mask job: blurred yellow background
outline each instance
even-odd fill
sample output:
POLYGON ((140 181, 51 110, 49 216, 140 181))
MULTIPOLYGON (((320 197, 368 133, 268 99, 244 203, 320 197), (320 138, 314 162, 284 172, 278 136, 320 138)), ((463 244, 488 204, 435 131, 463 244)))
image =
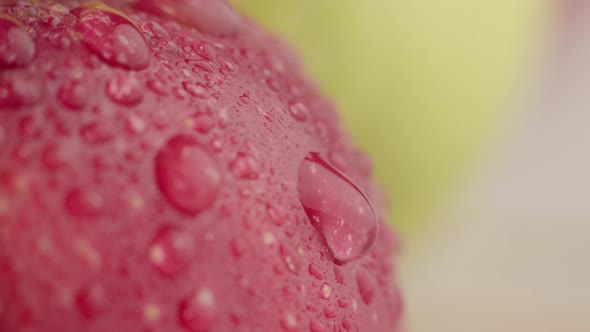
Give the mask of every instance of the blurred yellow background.
POLYGON ((423 226, 446 193, 505 115, 505 103, 518 83, 520 70, 527 58, 548 6, 544 0, 506 0, 484 1, 462 0, 377 0, 365 1, 343 0, 234 0, 235 5, 274 31, 282 35, 300 51, 311 74, 342 108, 344 122, 356 140, 375 160, 377 177, 392 196, 394 211, 392 220, 406 236, 413 235, 423 226))

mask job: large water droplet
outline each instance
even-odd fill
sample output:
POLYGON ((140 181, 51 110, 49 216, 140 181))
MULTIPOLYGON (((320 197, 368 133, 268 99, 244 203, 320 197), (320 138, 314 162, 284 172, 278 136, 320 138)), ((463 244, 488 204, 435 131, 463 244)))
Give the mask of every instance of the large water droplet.
POLYGON ((194 243, 190 237, 186 233, 179 229, 169 226, 165 226, 160 229, 152 241, 149 250, 149 257, 152 264, 161 274, 168 276, 174 276, 184 271, 188 267, 190 260, 190 255, 194 249, 194 243))
POLYGON ((317 153, 312 152, 299 164, 298 177, 298 189, 300 202, 314 227, 322 234, 335 259, 342 263, 358 258, 366 254, 376 241, 378 230, 378 223, 371 203, 359 187, 341 172, 326 161, 317 153))
POLYGON ((108 80, 106 87, 106 93, 112 100, 120 104, 130 106, 134 105, 140 102, 143 96, 142 89, 138 80, 134 74, 119 74, 108 80))
POLYGON ((194 215, 213 205, 220 189, 221 179, 221 174, 216 163, 208 153, 200 147, 193 137, 185 135, 177 135, 167 141, 157 154, 155 164, 156 180, 161 191, 171 205, 185 214, 194 215))
POLYGON ((210 330, 218 316, 218 311, 216 307, 214 294, 209 288, 202 288, 202 289, 186 298, 181 303, 179 311, 179 316, 181 324, 185 329, 191 332, 205 332, 210 330))
POLYGON ((82 40, 89 50, 98 56, 104 61, 114 66, 137 70, 146 68, 149 64, 149 49, 142 35, 129 18, 122 13, 101 3, 91 3, 78 10, 80 19, 77 26, 77 30, 82 36, 82 40))
POLYGON ((11 17, 0 14, 0 68, 12 68, 27 65, 32 61, 35 53, 35 45, 31 37, 25 30, 21 28, 22 25, 11 17))
POLYGON ((196 0, 140 0, 135 3, 135 7, 166 18, 170 18, 190 26, 195 27, 205 33, 220 36, 227 36, 235 34, 239 30, 240 16, 224 1, 196 0))

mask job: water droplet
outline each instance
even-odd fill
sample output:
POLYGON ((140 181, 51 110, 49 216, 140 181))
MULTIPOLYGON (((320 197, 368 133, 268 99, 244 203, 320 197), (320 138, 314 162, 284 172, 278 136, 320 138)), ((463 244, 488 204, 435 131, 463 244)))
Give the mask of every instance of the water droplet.
POLYGON ((215 297, 213 292, 207 288, 203 288, 196 293, 184 299, 181 304, 179 314, 181 324, 186 331, 195 332, 205 332, 211 329, 218 315, 217 309, 215 303, 215 297))
POLYGON ((109 128, 104 125, 97 123, 93 122, 85 125, 80 128, 80 135, 83 141, 87 143, 92 145, 105 143, 110 141, 114 138, 110 130, 112 128, 109 128))
POLYGON ((239 97, 240 102, 246 105, 249 104, 251 100, 249 94, 246 92, 239 97))
POLYGON ((313 263, 310 263, 308 269, 309 272, 311 276, 315 277, 316 279, 321 280, 325 279, 326 275, 325 274, 320 268, 320 267, 313 263))
POLYGON ((320 297, 324 299, 329 299, 332 293, 332 289, 328 284, 324 284, 321 286, 320 293, 320 297))
POLYGON ((32 60, 35 54, 35 45, 30 35, 22 28, 22 24, 9 16, 0 15, 0 68, 11 68, 23 66, 29 64, 32 60))
POLYGON ((215 61, 216 57, 216 52, 213 46, 206 42, 201 40, 197 40, 199 41, 196 41, 191 44, 191 48, 200 56, 206 60, 213 61, 215 61))
POLYGON ((280 324, 283 330, 289 332, 293 332, 297 331, 297 329, 298 325, 296 316, 292 313, 287 313, 280 319, 280 324))
POLYGON ((158 80, 150 80, 146 82, 146 86, 151 90, 157 94, 161 96, 165 96, 169 94, 168 93, 166 89, 166 87, 162 81, 158 80))
POLYGON ((106 87, 106 94, 114 101, 120 104, 130 106, 135 105, 141 101, 143 97, 142 89, 138 80, 134 74, 130 73, 131 74, 118 74, 108 80, 106 87))
POLYGON ((75 217, 87 217, 91 218, 99 216, 102 212, 104 207, 104 199, 100 194, 89 189, 74 189, 67 194, 65 200, 65 207, 70 214, 75 217))
POLYGON ((258 162, 251 155, 241 152, 239 152, 234 160, 230 163, 229 168, 238 178, 250 180, 257 179, 259 175, 259 169, 258 162))
POLYGON ((203 134, 207 134, 215 125, 215 121, 213 117, 209 114, 205 113, 196 113, 191 116, 187 117, 184 122, 187 127, 193 129, 197 130, 203 134))
POLYGON ((296 120, 301 121, 306 121, 309 116, 309 110, 306 105, 300 102, 294 102, 289 105, 289 110, 291 114, 296 120))
POLYGON ((310 331, 311 332, 327 332, 328 330, 326 327, 326 325, 319 321, 315 319, 312 319, 310 322, 310 327, 309 325, 310 331))
POLYGON ((72 110, 81 110, 85 106, 88 99, 88 90, 85 84, 78 81, 68 81, 62 85, 59 89, 57 98, 63 105, 72 110))
POLYGON ((298 275, 300 271, 301 267, 301 263, 295 252, 289 248, 284 245, 280 245, 280 252, 281 256, 286 268, 292 273, 295 275, 298 275))
POLYGON ((239 28, 240 18, 236 12, 224 1, 194 0, 140 0, 136 2, 135 7, 152 13, 159 16, 176 20, 190 26, 195 27, 205 33, 220 36, 228 36, 237 33, 239 28))
POLYGON ((152 264, 159 272, 166 276, 175 276, 185 271, 189 265, 190 261, 190 256, 195 248, 194 241, 181 229, 170 226, 163 226, 157 233, 150 245, 149 250, 149 257, 152 264))
POLYGON ((205 86, 201 83, 196 83, 186 82, 186 81, 182 83, 184 89, 189 93, 194 96, 199 98, 203 98, 207 96, 207 90, 205 86))
POLYGON ((41 85, 39 80, 22 74, 15 75, 17 76, 0 78, 0 111, 17 109, 35 103, 41 96, 41 85))
POLYGON ((127 116, 126 121, 126 128, 129 133, 133 135, 137 135, 143 132, 146 128, 146 124, 144 120, 137 114, 132 112, 127 116))
POLYGON ((378 223, 372 205, 361 189, 337 169, 324 160, 318 153, 309 153, 299 166, 298 177, 298 189, 300 201, 311 223, 323 236, 335 259, 343 263, 356 259, 366 254, 376 241, 378 230, 378 223))
POLYGON ((97 285, 94 285, 81 289, 76 296, 75 299, 76 306, 80 313, 85 319, 90 320, 95 318, 101 314, 105 309, 107 304, 107 300, 106 295, 102 287, 97 285))
POLYGON ((159 319, 160 321, 161 315, 162 315, 160 306, 156 304, 151 303, 146 305, 145 305, 143 309, 143 315, 145 322, 149 323, 153 323, 158 321, 159 319))
POLYGON ((41 155, 42 164, 49 170, 56 170, 66 165, 66 159, 65 161, 64 151, 59 145, 53 144, 49 144, 42 150, 41 155))
POLYGON ((195 215, 213 205, 221 186, 221 174, 215 162, 209 154, 201 148, 193 137, 182 135, 177 135, 167 141, 157 154, 155 162, 156 180, 161 191, 170 204, 181 212, 190 215, 195 215))
POLYGON ((87 5, 79 10, 79 21, 77 27, 77 31, 81 34, 83 43, 87 46, 89 50, 95 54, 108 64, 125 68, 137 70, 146 68, 149 64, 149 49, 141 33, 127 16, 116 10, 101 3, 92 3, 87 5))
POLYGON ((368 306, 372 301, 374 297, 375 293, 375 287, 371 279, 371 277, 367 271, 363 269, 357 271, 356 276, 357 284, 361 297, 368 306))
POLYGON ((164 27, 162 27, 159 23, 155 22, 151 21, 153 22, 147 22, 142 24, 141 27, 143 31, 154 37, 162 39, 167 39, 171 37, 164 27))
POLYGON ((240 259, 242 257, 246 250, 246 245, 243 239, 239 238, 235 238, 230 241, 230 249, 232 254, 236 259, 240 259))

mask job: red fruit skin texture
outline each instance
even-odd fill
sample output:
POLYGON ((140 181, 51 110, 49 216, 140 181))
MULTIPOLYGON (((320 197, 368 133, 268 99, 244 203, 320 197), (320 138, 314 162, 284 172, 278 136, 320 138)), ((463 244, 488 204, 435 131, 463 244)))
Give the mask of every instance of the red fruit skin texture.
POLYGON ((0 2, 0 332, 56 332, 355 331, 372 332, 399 331, 402 305, 395 275, 396 238, 385 222, 386 209, 382 195, 372 181, 371 163, 342 130, 335 108, 304 75, 296 56, 286 45, 234 11, 225 1, 114 1, 107 4, 39 1, 32 3, 17 0, 0 2), (330 165, 316 174, 316 168, 328 162, 339 170, 337 175, 330 165), (314 165, 309 153, 326 160, 314 165), (322 218, 329 214, 330 224, 323 228, 322 218), (359 232, 349 225, 362 225, 359 232))

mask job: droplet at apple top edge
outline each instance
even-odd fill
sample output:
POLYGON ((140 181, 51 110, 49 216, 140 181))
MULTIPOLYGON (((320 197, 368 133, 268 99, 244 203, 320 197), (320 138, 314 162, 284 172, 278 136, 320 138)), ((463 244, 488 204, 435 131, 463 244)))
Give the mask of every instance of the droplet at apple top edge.
POLYGON ((319 153, 311 152, 301 161, 298 170, 298 192, 300 201, 311 223, 322 235, 336 262, 345 263, 359 258, 367 254, 375 242, 378 234, 378 221, 371 203, 367 197, 359 187, 343 173, 323 158, 319 153))

